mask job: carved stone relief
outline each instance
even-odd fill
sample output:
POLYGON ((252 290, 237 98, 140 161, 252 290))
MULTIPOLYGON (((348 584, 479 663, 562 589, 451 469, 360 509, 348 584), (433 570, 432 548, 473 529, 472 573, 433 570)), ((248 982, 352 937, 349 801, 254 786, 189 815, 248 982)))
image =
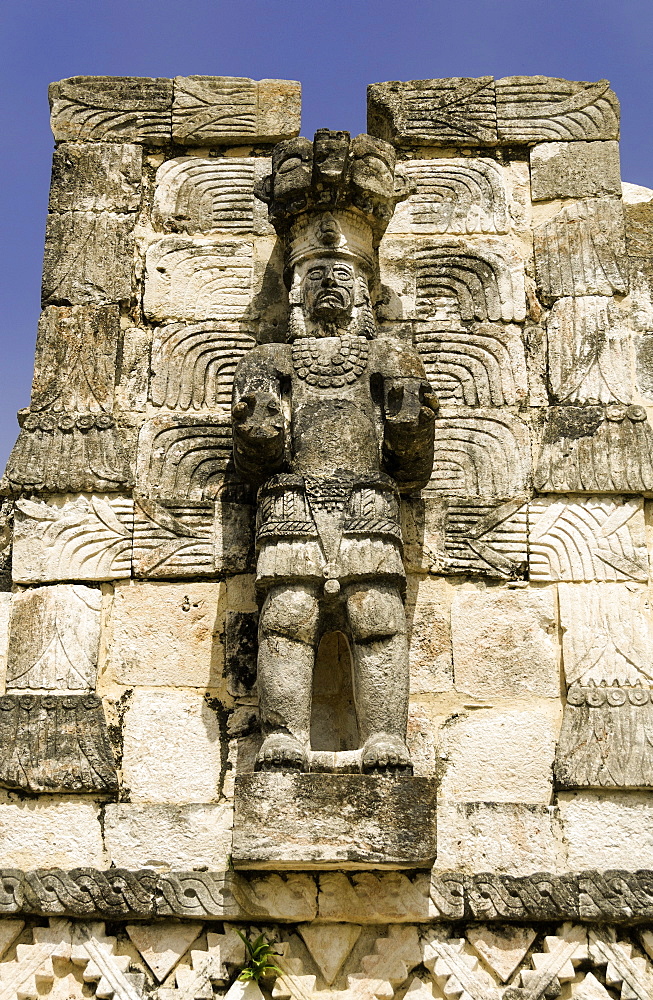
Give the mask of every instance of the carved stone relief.
POLYGON ((175 410, 208 410, 230 405, 233 386, 233 376, 240 359, 256 344, 253 335, 240 332, 229 325, 215 322, 205 322, 196 324, 171 324, 158 328, 154 336, 151 359, 150 399, 155 406, 175 410))
POLYGON ((565 296, 585 296, 625 294, 628 290, 623 212, 620 200, 603 198, 581 200, 565 206, 548 222, 543 223, 534 230, 534 249, 538 289, 545 302, 565 296))
POLYGON ((49 90, 52 130, 57 141, 87 141, 146 142, 155 146, 171 140, 171 116, 173 84, 171 80, 160 78, 77 76, 51 84, 49 90))
POLYGON ((146 269, 143 307, 148 318, 155 321, 186 320, 192 322, 199 322, 210 319, 225 321, 243 319, 251 300, 252 292, 253 248, 252 241, 219 239, 190 240, 179 236, 168 236, 150 245, 146 254, 146 269))
POLYGON ((633 584, 559 584, 565 672, 568 690, 555 764, 556 781, 560 787, 650 787, 653 781, 653 747, 649 735, 653 718, 652 704, 653 670, 650 665, 651 630, 649 601, 646 588, 633 584))
POLYGON ((60 584, 53 587, 36 588, 14 595, 11 608, 6 693, 0 701, 0 745, 2 749, 0 783, 6 787, 38 792, 69 791, 111 791, 117 787, 114 760, 107 733, 101 701, 94 693, 100 632, 101 592, 84 586, 60 584))
POLYGON ((175 141, 189 145, 229 145, 241 140, 275 142, 298 134, 299 128, 300 100, 300 85, 294 81, 278 80, 255 81, 250 78, 191 76, 175 78, 172 114, 172 136, 175 141))
POLYGON ((166 160, 157 171, 153 211, 153 220, 157 228, 192 233, 209 233, 225 230, 238 232, 269 231, 262 213, 254 198, 254 185, 270 168, 270 159, 229 157, 220 159, 189 156, 166 160))
POLYGON ((556 498, 534 500, 529 506, 529 574, 532 581, 647 581, 648 569, 644 530, 643 501, 612 498, 589 497, 584 499, 556 498))

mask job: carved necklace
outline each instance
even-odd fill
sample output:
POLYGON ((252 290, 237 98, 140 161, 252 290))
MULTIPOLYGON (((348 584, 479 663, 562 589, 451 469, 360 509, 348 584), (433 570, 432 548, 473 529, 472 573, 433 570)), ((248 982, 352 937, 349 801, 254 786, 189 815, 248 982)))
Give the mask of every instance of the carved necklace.
POLYGON ((322 388, 338 388, 354 382, 366 368, 369 354, 369 346, 366 339, 349 334, 330 339, 339 341, 337 349, 327 356, 319 350, 319 345, 325 342, 317 338, 299 338, 293 343, 292 350, 293 366, 298 377, 309 384, 322 388))

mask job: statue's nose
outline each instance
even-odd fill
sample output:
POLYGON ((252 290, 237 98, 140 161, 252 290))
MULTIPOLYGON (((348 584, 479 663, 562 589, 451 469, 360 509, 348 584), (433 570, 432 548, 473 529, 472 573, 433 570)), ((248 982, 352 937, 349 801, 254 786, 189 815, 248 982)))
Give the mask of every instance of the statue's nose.
POLYGON ((336 284, 335 278, 333 274, 327 273, 323 280, 323 284, 327 287, 331 287, 336 284))

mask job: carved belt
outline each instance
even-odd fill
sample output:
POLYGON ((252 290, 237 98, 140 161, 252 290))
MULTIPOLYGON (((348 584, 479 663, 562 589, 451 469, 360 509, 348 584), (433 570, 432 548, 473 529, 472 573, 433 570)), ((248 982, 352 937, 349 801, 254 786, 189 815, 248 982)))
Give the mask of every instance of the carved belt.
POLYGON ((369 536, 389 538, 401 544, 400 511, 399 495, 393 482, 387 477, 357 478, 332 480, 288 474, 273 476, 258 492, 257 544, 278 539, 291 539, 316 538, 318 533, 312 511, 319 509, 331 514, 341 522, 342 534, 346 536, 369 536))

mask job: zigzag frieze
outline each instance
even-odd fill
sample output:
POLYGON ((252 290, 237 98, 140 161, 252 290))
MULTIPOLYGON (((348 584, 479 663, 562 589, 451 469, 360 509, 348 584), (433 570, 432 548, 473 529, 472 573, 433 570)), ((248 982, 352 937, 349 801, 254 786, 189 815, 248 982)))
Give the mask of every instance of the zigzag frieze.
POLYGON ((111 869, 105 872, 89 868, 22 871, 0 868, 0 915, 26 915, 110 918, 174 917, 184 919, 270 920, 291 923, 317 919, 325 923, 424 923, 457 920, 504 921, 547 921, 570 920, 595 923, 640 924, 653 920, 653 870, 590 872, 562 874, 539 873, 520 877, 491 874, 464 875, 452 872, 432 876, 359 873, 291 873, 248 876, 231 872, 171 872, 163 874, 152 870, 111 869), (329 892, 329 880, 338 879, 336 896, 329 892))

